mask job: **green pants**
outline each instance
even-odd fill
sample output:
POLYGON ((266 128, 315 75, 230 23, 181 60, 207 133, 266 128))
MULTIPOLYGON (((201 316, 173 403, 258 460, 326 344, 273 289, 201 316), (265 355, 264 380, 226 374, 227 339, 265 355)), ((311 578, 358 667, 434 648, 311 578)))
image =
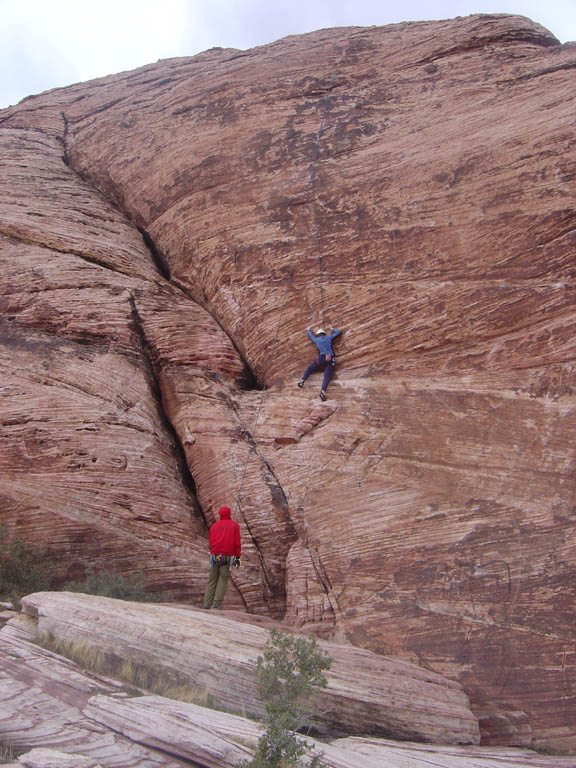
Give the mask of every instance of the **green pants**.
POLYGON ((212 604, 215 609, 219 609, 226 593, 230 572, 230 563, 231 557, 227 556, 227 562, 224 564, 215 564, 210 571, 208 582, 205 592, 204 601, 204 608, 207 609, 211 608, 212 604))

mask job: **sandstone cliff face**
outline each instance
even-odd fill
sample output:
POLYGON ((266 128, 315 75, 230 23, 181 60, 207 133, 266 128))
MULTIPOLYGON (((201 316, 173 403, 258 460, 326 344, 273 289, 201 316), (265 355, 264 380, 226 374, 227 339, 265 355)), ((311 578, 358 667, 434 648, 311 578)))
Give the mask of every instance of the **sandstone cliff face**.
POLYGON ((576 214, 574 105, 576 50, 522 17, 479 16, 451 21, 322 31, 249 51, 216 50, 34 97, 0 114, 3 404, 2 517, 12 526, 42 541, 77 569, 97 558, 127 572, 144 566, 153 583, 196 601, 204 587, 206 532, 221 503, 230 503, 243 528, 246 556, 228 603, 343 637, 359 647, 403 657, 462 682, 482 723, 485 741, 513 742, 515 732, 529 733, 534 743, 576 748, 576 679, 573 622, 576 576, 574 477, 574 254, 576 214), (319 323, 342 327, 337 372, 327 404, 317 400, 317 379, 300 391, 293 386, 313 352, 303 329, 319 323))

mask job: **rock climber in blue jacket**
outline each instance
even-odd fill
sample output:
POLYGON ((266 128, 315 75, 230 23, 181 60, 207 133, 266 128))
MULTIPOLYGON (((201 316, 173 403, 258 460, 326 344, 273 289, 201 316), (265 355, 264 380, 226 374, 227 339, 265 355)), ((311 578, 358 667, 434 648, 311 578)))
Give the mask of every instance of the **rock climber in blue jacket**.
POLYGON ((323 328, 319 328, 314 335, 309 327, 307 331, 310 339, 315 345, 318 351, 318 358, 310 364, 305 371, 301 379, 296 385, 301 388, 306 380, 312 372, 323 369, 324 373, 322 387, 320 393, 321 400, 325 401, 327 387, 333 375, 335 367, 335 356, 332 347, 332 341, 342 333, 337 329, 332 329, 332 334, 327 334, 323 328))

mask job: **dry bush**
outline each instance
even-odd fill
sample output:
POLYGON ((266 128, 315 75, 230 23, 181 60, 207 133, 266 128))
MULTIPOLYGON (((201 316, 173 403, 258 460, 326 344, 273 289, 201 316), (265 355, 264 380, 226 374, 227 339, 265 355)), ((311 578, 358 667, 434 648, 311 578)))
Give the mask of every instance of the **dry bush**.
POLYGON ((174 676, 157 667, 126 659, 122 659, 114 655, 105 652, 84 640, 72 640, 54 637, 51 633, 40 637, 40 645, 75 662, 81 668, 97 674, 114 678, 134 689, 132 693, 153 693, 167 698, 213 708, 212 698, 206 689, 189 683, 176 680, 174 676))

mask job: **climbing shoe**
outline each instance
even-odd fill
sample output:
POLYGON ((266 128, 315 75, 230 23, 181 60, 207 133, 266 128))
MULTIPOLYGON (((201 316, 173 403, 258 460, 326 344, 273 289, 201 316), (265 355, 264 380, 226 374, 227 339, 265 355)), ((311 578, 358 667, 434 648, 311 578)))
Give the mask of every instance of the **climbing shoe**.
POLYGON ((326 401, 327 398, 325 393, 322 389, 320 392, 320 398, 322 401, 326 401))
POLYGON ((298 387, 301 388, 304 386, 304 382, 302 381, 298 381, 297 384, 298 387))

